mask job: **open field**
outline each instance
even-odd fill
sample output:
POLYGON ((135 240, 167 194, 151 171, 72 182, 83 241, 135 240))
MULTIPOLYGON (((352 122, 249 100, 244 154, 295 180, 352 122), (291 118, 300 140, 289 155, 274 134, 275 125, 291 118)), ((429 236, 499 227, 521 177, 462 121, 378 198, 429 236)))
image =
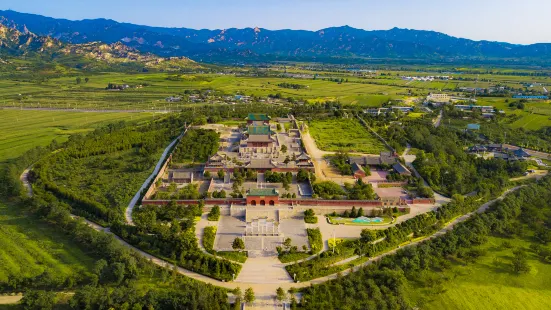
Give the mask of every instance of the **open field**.
MULTIPOLYGON (((548 279, 551 272, 551 265, 543 263, 530 253, 528 259, 531 270, 528 274, 518 275, 513 273, 511 266, 512 252, 516 246, 527 248, 531 242, 527 240, 498 238, 492 237, 481 248, 488 251, 474 263, 470 264, 452 263, 454 267, 436 276, 435 282, 442 282, 443 291, 437 294, 431 294, 430 300, 422 309, 520 309, 551 309, 551 284, 548 279), (505 241, 509 242, 514 248, 506 248, 502 246, 505 241)), ((419 290, 414 290, 411 294, 419 294, 419 290)))
POLYGON ((327 119, 325 120, 316 120, 309 123, 309 129, 312 136, 315 140, 318 148, 324 151, 341 151, 363 153, 374 154, 378 154, 382 151, 386 150, 385 146, 374 136, 355 119, 327 119))
POLYGON ((91 271, 95 260, 81 250, 65 235, 45 224, 35 221, 20 213, 10 206, 0 203, 0 282, 7 282, 10 277, 15 279, 32 278, 47 272, 49 276, 60 280, 62 285, 66 278, 78 278, 91 271))
POLYGON ((0 163, 7 160, 17 157, 26 151, 36 146, 45 146, 55 139, 61 142, 67 139, 69 135, 89 131, 104 124, 113 122, 139 120, 151 118, 153 114, 147 113, 86 113, 76 112, 9 110, 0 110, 0 157, 0 163))

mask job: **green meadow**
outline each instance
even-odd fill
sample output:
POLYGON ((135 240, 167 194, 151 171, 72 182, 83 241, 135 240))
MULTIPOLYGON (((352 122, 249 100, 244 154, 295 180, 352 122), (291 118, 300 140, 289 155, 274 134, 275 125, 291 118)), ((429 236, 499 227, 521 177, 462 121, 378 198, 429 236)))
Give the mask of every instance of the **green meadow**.
POLYGON ((326 119, 324 120, 315 120, 308 123, 309 129, 312 136, 315 140, 318 148, 324 151, 340 151, 361 153, 376 154, 386 150, 385 146, 373 135, 355 119, 326 119))
POLYGON ((518 309, 551 309, 551 283, 548 278, 551 273, 551 265, 541 261, 528 249, 528 263, 531 269, 528 274, 517 274, 512 271, 511 263, 514 249, 520 247, 527 248, 534 241, 528 237, 522 239, 516 238, 512 239, 506 238, 490 237, 487 243, 480 247, 485 254, 478 258, 474 263, 452 262, 453 267, 440 273, 433 273, 423 280, 433 282, 432 287, 416 288, 408 292, 414 300, 423 299, 427 302, 421 309, 454 309, 481 310, 488 309, 495 310, 518 309), (504 247, 504 242, 511 244, 504 247))

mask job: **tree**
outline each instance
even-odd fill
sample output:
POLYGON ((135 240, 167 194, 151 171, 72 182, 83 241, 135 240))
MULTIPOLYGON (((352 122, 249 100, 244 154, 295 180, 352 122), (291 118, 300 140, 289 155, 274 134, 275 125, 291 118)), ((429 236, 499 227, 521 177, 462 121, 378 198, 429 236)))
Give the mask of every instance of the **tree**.
POLYGON ((286 145, 282 145, 281 147, 281 151, 282 153, 286 153, 288 149, 286 145))
POLYGON ((241 287, 236 287, 236 288, 232 290, 232 292, 236 299, 235 300, 235 309, 241 309, 241 303, 243 299, 243 294, 240 288, 241 287))
POLYGON ((284 246, 287 250, 291 247, 292 241, 292 239, 290 238, 286 238, 284 241, 283 246, 284 244, 284 246))
POLYGON ((358 210, 357 215, 357 217, 363 217, 364 215, 363 207, 362 209, 361 206, 358 210))
POLYGON ((235 250, 241 250, 245 249, 245 245, 243 240, 240 238, 235 238, 232 244, 232 248, 235 250))
POLYGON ((520 274, 521 273, 528 273, 530 270, 530 266, 528 265, 527 256, 524 250, 522 249, 518 249, 513 252, 514 256, 512 262, 512 267, 514 271, 515 272, 520 274))
POLYGON ((56 293, 51 291, 47 291, 39 290, 35 291, 31 290, 26 292, 20 302, 24 309, 34 310, 34 309, 38 310, 47 309, 45 310, 53 309, 56 303, 56 293))
POLYGON ((224 179, 225 174, 224 170, 220 169, 217 174, 219 179, 224 179))
POLYGON ((277 131, 281 131, 282 129, 281 125, 278 123, 276 126, 277 131))
POLYGON ((77 77, 76 80, 76 84, 80 84, 81 82, 81 77, 77 77))
POLYGON ((204 176, 205 178, 210 179, 211 178, 211 174, 210 171, 205 171, 204 176))
POLYGON ((85 77, 85 83, 88 83, 90 79, 87 77, 85 77))
POLYGON ((284 164, 288 164, 290 161, 290 157, 287 155, 284 161, 284 164))
POLYGON ((280 286, 276 291, 276 299, 280 302, 284 302, 287 298, 287 294, 280 286))
POLYGON ((376 231, 367 229, 363 229, 361 233, 361 241, 363 242, 370 243, 376 240, 377 240, 377 235, 376 231))
POLYGON ((247 304, 252 304, 255 300, 256 299, 255 296, 253 289, 249 287, 245 292, 244 299, 247 304))

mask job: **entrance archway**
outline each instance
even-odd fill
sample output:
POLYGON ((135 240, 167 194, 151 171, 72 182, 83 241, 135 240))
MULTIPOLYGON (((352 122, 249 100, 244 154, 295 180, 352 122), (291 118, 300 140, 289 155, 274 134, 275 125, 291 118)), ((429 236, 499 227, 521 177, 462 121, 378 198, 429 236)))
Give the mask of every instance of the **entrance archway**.
POLYGON ((256 206, 256 200, 252 200, 251 203, 252 206, 256 206))
POLYGON ((272 200, 270 200, 269 203, 270 206, 274 206, 275 204, 276 203, 272 200))
POLYGON ((261 200, 260 203, 261 206, 265 206, 265 200, 261 200))

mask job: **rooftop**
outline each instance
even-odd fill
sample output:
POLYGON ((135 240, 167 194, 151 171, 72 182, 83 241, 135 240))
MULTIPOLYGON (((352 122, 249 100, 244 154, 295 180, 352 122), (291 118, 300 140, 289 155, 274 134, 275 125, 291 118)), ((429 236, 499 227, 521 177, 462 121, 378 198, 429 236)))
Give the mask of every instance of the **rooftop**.
POLYGON ((265 114, 251 113, 249 113, 247 119, 247 120, 252 121, 266 121, 270 120, 270 117, 265 114))
POLYGON ((247 168, 258 169, 268 168, 272 168, 277 167, 272 163, 271 159, 251 159, 250 163, 246 166, 247 168))
POLYGON ((279 194, 276 189, 257 188, 253 188, 249 190, 248 196, 279 196, 279 194))
POLYGON ((352 168, 353 172, 362 171, 364 170, 362 168, 359 164, 355 162, 355 163, 352 164, 352 168))
POLYGON ((398 162, 399 163, 394 164, 393 166, 394 170, 400 174, 411 174, 411 173, 403 164, 398 162))
POLYGON ((270 126, 260 125, 262 126, 248 126, 247 133, 250 135, 268 135, 271 133, 270 126))
POLYGON ((467 129, 472 130, 480 130, 480 124, 468 124, 467 127, 467 129))
POLYGON ((172 174, 172 178, 175 179, 191 179, 193 174, 193 172, 185 171, 174 171, 172 174))

